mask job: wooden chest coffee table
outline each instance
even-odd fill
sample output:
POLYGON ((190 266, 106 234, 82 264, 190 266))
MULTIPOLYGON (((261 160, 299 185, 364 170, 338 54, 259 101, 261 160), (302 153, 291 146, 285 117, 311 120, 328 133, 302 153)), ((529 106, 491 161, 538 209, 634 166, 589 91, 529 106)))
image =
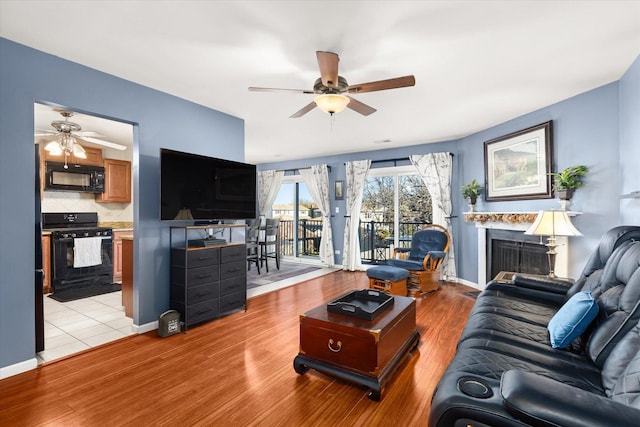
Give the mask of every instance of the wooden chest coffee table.
POLYGON ((300 316, 300 350, 294 361, 294 368, 297 373, 304 374, 311 368, 331 376, 366 386, 370 389, 369 398, 376 401, 380 400, 386 382, 405 355, 417 346, 420 336, 416 328, 416 304, 414 298, 395 296, 393 306, 383 312, 372 320, 365 320, 343 314, 328 312, 326 304, 316 307, 300 316))

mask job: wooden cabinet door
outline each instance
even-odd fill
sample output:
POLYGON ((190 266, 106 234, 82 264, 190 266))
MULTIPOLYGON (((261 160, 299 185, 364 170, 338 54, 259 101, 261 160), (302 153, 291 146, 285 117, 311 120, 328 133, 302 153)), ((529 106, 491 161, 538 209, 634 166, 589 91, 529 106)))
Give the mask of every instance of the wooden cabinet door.
POLYGON ((127 161, 112 159, 104 159, 105 177, 105 192, 96 196, 96 202, 102 202, 131 203, 131 162, 127 161))
MULTIPOLYGON (((97 148, 84 147, 87 158, 85 159, 78 158, 73 155, 68 156, 67 163, 72 164, 80 164, 87 165, 102 166, 103 164, 102 150, 97 148)), ((65 160, 63 155, 54 156, 45 150, 43 150, 43 156, 45 161, 51 161, 63 163, 65 160)))
POLYGON ((50 248, 51 236, 49 235, 42 235, 42 260, 43 278, 44 276, 43 285, 43 292, 46 294, 51 292, 51 246, 50 248))
POLYGON ((113 231, 113 282, 121 282, 123 273, 122 274, 122 269, 123 263, 122 259, 123 254, 122 249, 122 236, 132 236, 132 231, 113 231))

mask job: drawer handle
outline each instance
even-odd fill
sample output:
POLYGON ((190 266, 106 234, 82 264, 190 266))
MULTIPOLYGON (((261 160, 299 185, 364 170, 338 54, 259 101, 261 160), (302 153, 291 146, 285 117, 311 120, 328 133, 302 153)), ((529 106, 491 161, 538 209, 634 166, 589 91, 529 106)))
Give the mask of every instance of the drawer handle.
POLYGON ((328 347, 332 352, 337 353, 342 350, 342 342, 340 341, 337 342, 337 348, 332 347, 334 343, 333 339, 330 339, 328 343, 328 347))
POLYGON ((198 278, 206 278, 212 276, 211 274, 200 274, 199 273, 198 278))

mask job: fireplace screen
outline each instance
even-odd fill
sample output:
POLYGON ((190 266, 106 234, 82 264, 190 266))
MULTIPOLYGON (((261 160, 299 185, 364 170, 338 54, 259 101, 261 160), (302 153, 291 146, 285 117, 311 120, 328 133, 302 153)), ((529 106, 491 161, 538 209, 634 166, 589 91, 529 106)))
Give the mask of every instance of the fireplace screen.
POLYGON ((487 237, 487 278, 493 279, 499 272, 504 271, 519 273, 548 275, 549 271, 547 255, 547 247, 540 241, 539 237, 525 235, 521 232, 504 230, 488 230, 487 237))

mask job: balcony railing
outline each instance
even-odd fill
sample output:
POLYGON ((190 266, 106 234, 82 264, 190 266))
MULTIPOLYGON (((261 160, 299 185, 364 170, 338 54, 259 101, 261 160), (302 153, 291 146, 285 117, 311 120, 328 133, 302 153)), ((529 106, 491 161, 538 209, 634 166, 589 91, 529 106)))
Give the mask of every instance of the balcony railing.
MULTIPOLYGON (((322 234, 322 220, 310 219, 304 219, 299 221, 297 229, 297 254, 295 248, 296 236, 293 220, 280 220, 280 253, 285 256, 319 256, 320 239, 322 234)), ((359 229, 361 260, 366 263, 383 263, 393 255, 395 230, 392 222, 381 222, 373 221, 365 222, 361 221, 359 229), (388 233, 380 232, 387 229, 388 233)), ((423 222, 404 222, 399 224, 398 247, 409 247, 413 234, 427 223, 423 222)))
MULTIPOLYGON (((361 221, 359 229, 360 245, 360 252, 361 260, 365 263, 384 263, 393 256, 395 245, 395 232, 393 222, 381 222, 373 221, 365 222, 361 221)), ((412 235, 428 222, 401 222, 399 223, 398 238, 398 247, 410 247, 412 235)))
POLYGON ((294 245, 296 238, 295 229, 293 220, 281 220, 280 225, 280 229, 281 255, 288 256, 319 256, 320 239, 322 234, 322 219, 303 219, 298 222, 297 233, 297 254, 294 245))

